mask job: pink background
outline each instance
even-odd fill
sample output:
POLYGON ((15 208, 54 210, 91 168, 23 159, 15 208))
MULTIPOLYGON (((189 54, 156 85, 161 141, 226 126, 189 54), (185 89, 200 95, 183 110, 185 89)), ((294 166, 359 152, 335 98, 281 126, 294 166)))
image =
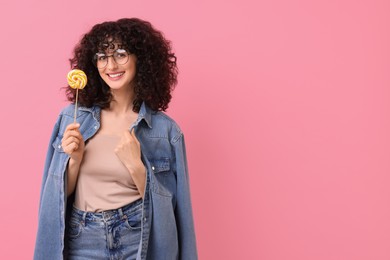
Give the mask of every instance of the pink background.
POLYGON ((139 17, 150 21, 172 41, 180 70, 179 84, 168 112, 180 124, 186 135, 199 254, 199 259, 324 260, 390 260, 390 134, 390 2, 386 0, 308 0, 240 1, 236 0, 200 1, 75 1, 16 1, 0 4, 1 59, 1 84, 0 203, 1 208, 0 221, 0 259, 31 259, 35 240, 38 203, 43 164, 50 134, 57 115, 66 102, 61 87, 65 86, 72 47, 94 23, 126 17, 139 17))

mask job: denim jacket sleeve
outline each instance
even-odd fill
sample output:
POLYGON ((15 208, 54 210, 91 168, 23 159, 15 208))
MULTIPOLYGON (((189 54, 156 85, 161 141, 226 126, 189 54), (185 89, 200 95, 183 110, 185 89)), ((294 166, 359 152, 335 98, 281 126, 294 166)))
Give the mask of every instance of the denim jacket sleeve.
POLYGON ((56 150, 55 146, 58 146, 58 136, 60 129, 63 116, 61 113, 58 117, 53 129, 50 139, 45 162, 40 193, 40 197, 38 215, 38 227, 34 255, 34 260, 58 259, 62 259, 62 246, 61 235, 60 237, 62 227, 61 216, 61 197, 63 181, 59 171, 54 171, 53 164, 60 162, 59 158, 64 159, 63 155, 56 154, 56 150))
POLYGON ((50 165, 52 158, 53 158, 54 150, 52 146, 53 143, 56 138, 59 131, 61 119, 61 115, 59 115, 53 128, 53 129, 49 142, 45 161, 41 187, 40 194, 39 208, 39 212, 41 211, 42 199, 45 183, 47 179, 50 165))
MULTIPOLYGON (((171 159, 169 164, 166 160, 160 161, 160 166, 151 160, 151 166, 149 171, 151 174, 151 201, 152 205, 151 218, 151 233, 148 245, 147 260, 161 259, 194 260, 198 259, 197 253, 195 232, 194 231, 194 223, 191 204, 189 179, 184 138, 182 133, 178 127, 174 127, 172 136, 168 142, 168 146, 164 145, 159 147, 163 142, 157 143, 150 143, 154 149, 161 151, 169 152, 171 159)), ((162 128, 153 128, 157 130, 162 128)))
POLYGON ((178 233, 180 244, 179 259, 186 260, 198 259, 197 255, 195 231, 190 194, 189 176, 188 171, 184 136, 180 132, 179 136, 172 141, 174 149, 176 166, 175 168, 177 179, 177 203, 175 211, 178 233))

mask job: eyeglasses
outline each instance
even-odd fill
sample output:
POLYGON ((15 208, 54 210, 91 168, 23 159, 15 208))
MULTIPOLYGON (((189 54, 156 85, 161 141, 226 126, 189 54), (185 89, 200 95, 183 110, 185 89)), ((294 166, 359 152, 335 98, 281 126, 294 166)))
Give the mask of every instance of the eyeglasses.
POLYGON ((106 67, 107 66, 109 57, 111 57, 114 59, 115 63, 119 65, 123 65, 127 63, 129 59, 129 54, 126 50, 122 49, 116 49, 112 55, 107 55, 104 53, 96 53, 94 57, 94 64, 95 64, 97 68, 101 69, 106 67))

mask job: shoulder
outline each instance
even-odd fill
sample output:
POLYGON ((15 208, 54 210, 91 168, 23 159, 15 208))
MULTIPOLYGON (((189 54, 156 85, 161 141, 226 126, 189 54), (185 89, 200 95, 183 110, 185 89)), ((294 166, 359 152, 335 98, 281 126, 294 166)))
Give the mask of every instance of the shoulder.
POLYGON ((152 129, 161 133, 166 133, 169 139, 173 142, 174 142, 183 135, 183 133, 180 127, 176 121, 168 115, 166 113, 159 111, 155 111, 151 113, 151 123, 152 129))
MULTIPOLYGON (((86 127, 92 124, 95 124, 100 114, 100 108, 96 106, 94 106, 89 108, 85 107, 78 107, 76 121, 81 124, 81 128, 86 127)), ((74 122, 75 105, 73 104, 69 104, 63 108, 59 114, 57 121, 57 123, 59 126, 60 133, 65 131, 66 126, 74 122)))
POLYGON ((60 113, 60 116, 73 116, 75 105, 73 104, 69 104, 63 108, 62 109, 60 113))
POLYGON ((180 127, 176 121, 171 117, 165 113, 160 111, 153 113, 153 120, 156 124, 160 126, 163 125, 170 128, 171 130, 179 133, 179 132, 181 133, 182 131, 180 127))
MULTIPOLYGON (((89 114, 94 114, 98 112, 100 112, 100 108, 97 106, 87 107, 79 106, 77 109, 77 118, 79 118, 89 114)), ((59 115, 59 116, 70 117, 74 118, 75 109, 75 105, 73 104, 69 104, 63 108, 62 109, 59 115)))

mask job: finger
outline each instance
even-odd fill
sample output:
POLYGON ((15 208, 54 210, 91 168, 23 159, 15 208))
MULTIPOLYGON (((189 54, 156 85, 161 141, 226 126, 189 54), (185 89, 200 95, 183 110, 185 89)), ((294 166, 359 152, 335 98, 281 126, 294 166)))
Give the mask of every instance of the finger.
POLYGON ((75 145, 76 145, 78 149, 80 143, 78 142, 80 141, 76 140, 68 139, 69 140, 65 140, 61 145, 65 151, 65 149, 67 150, 71 150, 74 146, 75 145))
POLYGON ((70 145, 63 148, 64 152, 69 155, 70 155, 75 151, 79 148, 78 147, 77 145, 73 143, 73 144, 70 145))
POLYGON ((73 136, 68 139, 71 144, 72 142, 78 144, 79 146, 80 140, 79 139, 73 136))
POLYGON ((131 132, 131 135, 138 144, 139 142, 136 136, 134 128, 133 128, 131 132))
POLYGON ((70 124, 66 127, 65 132, 68 131, 75 130, 79 128, 80 126, 80 124, 78 123, 72 123, 70 124))
POLYGON ((63 147, 63 151, 67 154, 71 155, 73 152, 77 150, 79 146, 75 143, 71 143, 71 144, 64 146, 63 147))
POLYGON ((83 138, 81 134, 78 130, 73 130, 75 131, 71 131, 68 133, 68 137, 74 137, 80 140, 83 140, 83 138))
POLYGON ((71 130, 70 132, 70 130, 66 130, 64 133, 63 138, 63 140, 65 140, 69 138, 71 130))
POLYGON ((130 139, 131 137, 130 131, 129 130, 125 130, 123 135, 127 138, 130 139))
POLYGON ((126 129, 123 133, 122 138, 122 143, 130 143, 134 140, 133 139, 129 131, 127 130, 126 129))
POLYGON ((69 133, 65 134, 61 141, 62 143, 69 144, 72 142, 75 142, 79 144, 82 140, 82 138, 80 134, 76 133, 69 133))
POLYGON ((74 137, 80 140, 83 140, 82 136, 78 129, 76 130, 70 130, 65 132, 62 140, 66 140, 70 138, 70 137, 74 137))
POLYGON ((74 143, 71 144, 72 148, 72 152, 73 152, 77 150, 78 150, 79 146, 78 144, 74 143))
POLYGON ((76 124, 72 124, 68 125, 64 133, 63 139, 65 139, 69 138, 69 136, 73 135, 77 135, 78 132, 79 134, 78 126, 77 128, 76 124))

